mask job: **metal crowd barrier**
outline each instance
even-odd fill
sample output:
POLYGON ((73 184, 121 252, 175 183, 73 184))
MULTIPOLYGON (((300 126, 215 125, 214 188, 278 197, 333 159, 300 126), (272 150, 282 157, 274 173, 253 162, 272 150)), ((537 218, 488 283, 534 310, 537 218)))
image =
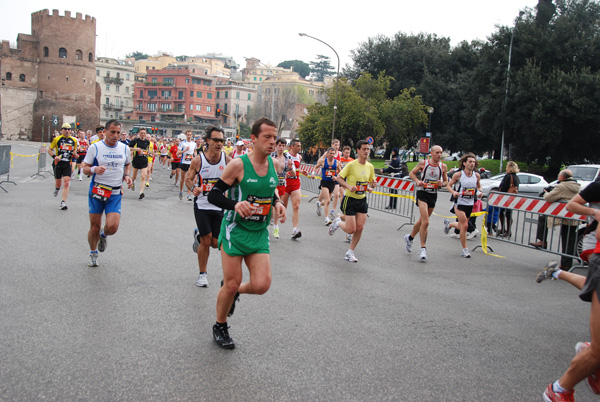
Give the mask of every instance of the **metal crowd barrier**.
MULTIPOLYGON (((400 230, 403 226, 414 224, 415 220, 414 213, 416 194, 416 188, 412 180, 380 175, 376 175, 376 181, 377 185, 372 193, 367 193, 367 200, 369 208, 408 219, 408 223, 404 223, 397 229, 400 230)), ((315 165, 301 164, 300 170, 301 190, 314 193, 318 195, 309 200, 309 202, 318 197, 319 191, 320 179, 312 179, 308 177, 314 170, 315 165)))
POLYGON ((491 208, 505 209, 511 211, 512 224, 510 230, 510 236, 504 237, 492 237, 496 240, 531 248, 535 248, 544 252, 570 258, 577 260, 578 264, 573 264, 572 269, 583 266, 583 262, 577 253, 577 244, 580 240, 578 233, 580 226, 586 224, 586 217, 569 212, 566 208, 566 202, 549 202, 537 197, 491 191, 487 199, 488 213, 486 219, 493 215, 491 208), (545 240, 545 247, 533 247, 530 243, 545 240))
POLYGON ((4 190, 7 194, 8 191, 1 185, 4 183, 11 183, 16 185, 16 183, 10 180, 10 175, 11 153, 11 145, 6 145, 2 144, 4 145, 0 145, 0 176, 7 175, 6 180, 0 182, 0 189, 4 190))

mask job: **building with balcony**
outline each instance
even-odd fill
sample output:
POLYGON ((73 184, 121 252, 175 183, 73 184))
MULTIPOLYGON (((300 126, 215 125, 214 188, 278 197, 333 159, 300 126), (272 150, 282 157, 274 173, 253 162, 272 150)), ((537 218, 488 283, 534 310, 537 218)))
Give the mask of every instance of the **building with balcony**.
POLYGON ((158 70, 148 70, 146 81, 134 83, 134 107, 129 119, 151 122, 196 123, 217 123, 216 115, 216 79, 192 67, 171 66, 158 70))
POLYGON ((221 119, 223 126, 228 127, 235 128, 235 124, 236 118, 239 123, 250 124, 248 117, 253 106, 257 99, 257 90, 242 83, 231 80, 219 79, 216 88, 216 108, 221 110, 221 119))
POLYGON ((96 58, 96 80, 101 90, 100 117, 100 122, 103 124, 112 119, 121 119, 133 111, 133 101, 135 70, 133 65, 129 62, 105 57, 96 58))

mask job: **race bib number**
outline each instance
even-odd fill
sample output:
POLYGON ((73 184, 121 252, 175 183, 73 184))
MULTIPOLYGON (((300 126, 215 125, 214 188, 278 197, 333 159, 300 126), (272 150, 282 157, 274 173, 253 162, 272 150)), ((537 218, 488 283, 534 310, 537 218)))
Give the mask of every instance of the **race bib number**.
POLYGON ((202 191, 204 196, 208 196, 208 194, 212 189, 217 182, 219 180, 215 178, 216 179, 202 179, 202 191))
POLYGON ((100 201, 105 202, 109 199, 112 194, 113 188, 104 184, 94 183, 93 187, 92 188, 92 198, 94 198, 100 201))
POLYGON ((286 182, 285 175, 278 175, 278 187, 279 185, 281 187, 286 186, 286 182))
POLYGON ((367 192, 368 186, 368 182, 356 182, 355 186, 356 188, 356 194, 359 195, 363 195, 367 192))
POLYGON ((139 151, 138 152, 138 156, 146 156, 148 155, 148 151, 146 150, 141 150, 139 151))
POLYGON ((191 161, 193 159, 193 155, 189 154, 185 156, 184 160, 187 161, 191 161))
POLYGON ((249 196, 247 199, 248 202, 252 204, 253 210, 253 214, 244 219, 259 222, 265 222, 270 211, 273 199, 271 196, 267 198, 263 197, 249 196))
POLYGON ((336 170, 330 169, 329 169, 325 171, 325 174, 327 178, 334 178, 336 174, 336 170))
POLYGON ((438 181, 430 181, 426 179, 423 183, 424 183, 423 186, 424 190, 428 192, 435 192, 438 190, 439 184, 438 186, 438 181))
POLYGON ((465 188, 462 193, 462 198, 466 199, 470 199, 474 197, 475 193, 475 188, 465 188))

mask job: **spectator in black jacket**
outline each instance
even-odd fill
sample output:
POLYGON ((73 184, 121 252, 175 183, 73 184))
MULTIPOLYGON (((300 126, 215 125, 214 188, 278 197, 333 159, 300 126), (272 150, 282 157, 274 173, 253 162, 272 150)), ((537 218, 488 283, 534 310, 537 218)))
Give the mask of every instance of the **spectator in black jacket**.
MULTIPOLYGON (((382 170, 382 173, 392 176, 392 177, 401 175, 402 170, 401 163, 399 155, 399 150, 396 146, 392 151, 390 163, 388 167, 382 170)), ((397 205, 397 197, 390 197, 389 205, 385 209, 395 209, 397 205)), ((390 189, 390 194, 396 194, 399 192, 394 189, 390 189)))

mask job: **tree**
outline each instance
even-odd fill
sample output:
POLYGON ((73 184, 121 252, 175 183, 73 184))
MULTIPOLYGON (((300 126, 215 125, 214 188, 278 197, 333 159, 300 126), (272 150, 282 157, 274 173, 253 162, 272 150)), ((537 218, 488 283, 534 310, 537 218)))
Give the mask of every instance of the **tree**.
POLYGON ((138 51, 135 51, 131 53, 126 55, 127 58, 134 58, 136 61, 142 59, 148 59, 149 57, 150 56, 146 54, 138 51))
POLYGON ((334 75, 335 71, 334 67, 330 65, 330 57, 322 55, 317 55, 317 61, 311 61, 310 64, 311 71, 316 77, 316 81, 320 82, 324 81, 325 77, 334 75))
POLYGON ((292 67, 294 72, 296 72, 303 78, 305 78, 311 74, 311 70, 310 66, 306 63, 302 61, 298 60, 287 60, 278 64, 277 67, 288 68, 292 67))

